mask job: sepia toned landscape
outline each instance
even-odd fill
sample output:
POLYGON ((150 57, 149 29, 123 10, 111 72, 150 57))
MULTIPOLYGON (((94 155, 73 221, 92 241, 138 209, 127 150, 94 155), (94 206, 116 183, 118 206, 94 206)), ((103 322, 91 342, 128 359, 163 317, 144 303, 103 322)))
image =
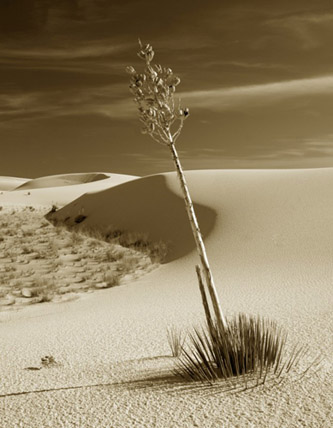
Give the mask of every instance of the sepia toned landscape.
POLYGON ((333 424, 333 225, 332 31, 333 9, 326 1, 262 2, 181 2, 82 0, 2 0, 0 8, 0 428, 330 428, 333 424))

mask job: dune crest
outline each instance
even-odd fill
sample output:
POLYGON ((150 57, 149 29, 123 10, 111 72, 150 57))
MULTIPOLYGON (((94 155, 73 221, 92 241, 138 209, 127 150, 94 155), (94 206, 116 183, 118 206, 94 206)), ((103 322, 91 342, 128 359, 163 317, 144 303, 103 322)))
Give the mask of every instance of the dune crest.
MULTIPOLYGON (((55 205, 59 207, 66 205, 80 196, 88 192, 92 192, 106 189, 137 178, 136 176, 120 174, 102 173, 98 172, 94 173, 63 174, 41 177, 36 179, 28 180, 28 178, 26 183, 15 180, 10 180, 16 184, 0 194, 0 205, 23 206, 29 206, 33 205, 42 207, 55 205)), ((0 177, 0 186, 2 181, 0 177)))
MULTIPOLYGON (((82 214, 87 217, 81 225, 103 230, 107 229, 146 234, 149 240, 165 242, 170 248, 169 254, 166 261, 171 261, 187 254, 193 250, 195 246, 182 197, 169 188, 167 174, 144 177, 109 189, 83 195, 52 215, 53 220, 64 221, 69 225, 75 225, 75 219, 82 214)), ((216 216, 215 211, 199 203, 194 205, 200 222, 202 234, 206 236, 212 231, 216 216)))
POLYGON ((32 189, 52 187, 57 187, 75 185, 89 183, 110 178, 113 175, 109 173, 94 173, 83 173, 61 174, 48 176, 32 179, 16 187, 14 190, 19 190, 32 189))
MULTIPOLYGON (((187 171, 186 175, 197 213, 204 238, 209 241, 207 249, 213 264, 228 266, 228 270, 237 271, 240 265, 247 266, 252 272, 260 266, 266 271, 269 266, 278 272, 282 266, 296 272, 298 264, 310 260, 321 264, 333 256, 331 219, 333 215, 333 168, 326 169, 292 170, 225 170, 187 171)), ((145 233, 153 240, 162 240, 170 245, 169 261, 185 255, 195 248, 177 178, 175 173, 166 173, 138 179, 109 189, 82 196, 57 212, 55 218, 75 223, 75 217, 83 212, 86 217, 84 224, 93 228, 110 228, 145 233)))
POLYGON ((6 176, 0 176, 0 191, 10 191, 18 187, 29 181, 31 180, 27 178, 14 177, 6 176))

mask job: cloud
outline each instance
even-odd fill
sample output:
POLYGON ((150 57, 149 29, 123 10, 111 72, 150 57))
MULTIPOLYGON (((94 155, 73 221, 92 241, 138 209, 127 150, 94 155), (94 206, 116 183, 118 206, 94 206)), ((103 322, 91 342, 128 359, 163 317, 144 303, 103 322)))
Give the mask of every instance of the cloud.
POLYGON ((302 43, 302 47, 305 49, 310 49, 315 48, 323 43, 327 42, 328 38, 326 37, 322 37, 323 33, 329 31, 332 37, 333 12, 328 12, 326 13, 309 13, 285 16, 268 20, 266 24, 274 28, 282 30, 283 32, 287 31, 297 37, 302 43))
MULTIPOLYGON (((131 96, 124 87, 123 82, 99 87, 87 88, 83 91, 79 89, 68 90, 65 94, 61 90, 55 91, 34 92, 22 94, 8 94, 0 96, 0 121, 2 116, 2 120, 30 120, 34 118, 60 116, 95 114, 115 119, 128 119, 136 116, 136 108, 131 96)), ((333 75, 261 84, 259 84, 179 93, 178 97, 182 98, 182 105, 187 105, 191 108, 205 109, 217 112, 221 111, 260 108, 298 97, 308 97, 322 95, 329 95, 333 93, 333 75)))
POLYGON ((58 90, 39 91, 20 93, 0 94, 0 123, 37 120, 45 118, 80 115, 98 115, 105 116, 111 119, 121 119, 134 117, 136 112, 136 107, 133 102, 129 93, 127 98, 123 98, 126 91, 123 84, 119 83, 97 87, 84 88, 84 91, 77 89, 67 90, 64 95, 64 91, 58 90))
POLYGON ((119 54, 120 52, 127 51, 133 44, 112 44, 112 41, 103 40, 103 41, 88 42, 83 45, 77 44, 79 45, 59 48, 55 47, 42 48, 44 47, 29 48, 24 50, 15 48, 0 48, 0 58, 12 58, 16 60, 21 59, 34 59, 45 60, 49 59, 60 60, 101 57, 108 56, 112 54, 119 54))
POLYGON ((226 88, 218 88, 207 90, 179 93, 180 98, 191 107, 204 108, 210 109, 216 111, 222 111, 235 108, 249 108, 266 106, 288 99, 297 97, 308 96, 325 95, 333 93, 333 75, 328 75, 309 78, 269 83, 262 84, 241 86, 226 88))

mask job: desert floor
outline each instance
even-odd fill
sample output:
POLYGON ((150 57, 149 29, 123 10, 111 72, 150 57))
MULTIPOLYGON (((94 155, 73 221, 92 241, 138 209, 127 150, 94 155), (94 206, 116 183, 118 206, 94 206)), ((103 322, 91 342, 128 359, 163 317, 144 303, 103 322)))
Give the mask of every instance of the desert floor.
POLYGON ((166 331, 171 325, 183 331, 204 321, 194 267, 198 261, 175 174, 170 173, 136 179, 131 177, 107 183, 108 178, 83 183, 44 181, 37 188, 22 179, 26 189, 11 190, 8 177, 0 194, 2 221, 8 225, 1 227, 1 301, 8 304, 0 306, 0 427, 43 427, 208 427, 330 427, 333 423, 332 405, 333 389, 332 290, 333 268, 333 168, 304 170, 212 171, 191 171, 186 173, 224 311, 228 317, 240 312, 263 315, 277 321, 288 333, 288 351, 297 343, 309 347, 309 352, 279 385, 272 377, 264 386, 247 390, 233 389, 222 381, 213 386, 186 382, 172 373, 177 359, 171 356, 166 331), (115 247, 121 252, 131 253, 142 270, 139 278, 133 280, 125 274, 120 286, 82 293, 85 282, 90 284, 86 291, 96 289, 96 285, 105 280, 103 269, 109 269, 106 242, 90 244, 93 238, 83 236, 78 232, 83 225, 100 233, 108 227, 148 234, 153 241, 167 243, 169 252, 164 264, 157 267, 131 250, 115 247), (21 305, 40 296, 25 276, 26 268, 43 282, 52 283, 53 290, 46 302, 21 305), (72 232, 49 225, 41 215, 57 203, 60 208, 54 214, 52 219, 74 228, 76 216, 84 214, 85 218, 78 226, 73 239, 72 232), (320 367, 300 376, 319 353, 322 359, 320 367), (57 292, 59 284, 70 292, 57 292), (72 301, 63 296, 79 297, 72 301), (50 355, 54 360, 40 360, 50 355), (91 248, 97 251, 88 255, 91 248))

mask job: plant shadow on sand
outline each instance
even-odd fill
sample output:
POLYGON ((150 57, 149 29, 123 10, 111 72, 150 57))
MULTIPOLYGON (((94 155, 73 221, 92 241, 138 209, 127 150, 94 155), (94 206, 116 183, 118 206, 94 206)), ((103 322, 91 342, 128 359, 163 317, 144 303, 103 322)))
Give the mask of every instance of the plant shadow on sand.
MULTIPOLYGON (((209 396, 223 394, 235 394, 246 393, 259 388, 266 388, 277 387, 287 381, 295 383, 302 379, 302 374, 296 373, 291 374, 278 378, 272 375, 267 378, 264 384, 257 381, 255 377, 248 376, 245 384, 244 379, 235 377, 229 380, 220 380, 216 382, 190 382, 178 374, 175 370, 177 360, 173 357, 169 355, 160 356, 141 358, 117 363, 110 367, 110 371, 121 378, 125 372, 127 378, 116 381, 91 383, 76 385, 66 385, 52 388, 10 392, 0 395, 0 399, 12 396, 18 396, 34 394, 41 394, 51 392, 101 388, 123 391, 129 390, 134 391, 148 391, 154 393, 161 393, 170 395, 189 394, 199 394, 202 396, 209 396)), ((61 369, 61 364, 58 369, 61 369)))
MULTIPOLYGON (((162 241, 168 245, 169 250, 164 262, 169 262, 186 255, 196 248, 184 206, 184 200, 168 187, 167 179, 162 174, 131 181, 96 193, 85 194, 63 208, 47 215, 47 219, 52 222, 62 223, 69 227, 95 229, 101 232, 116 230, 147 234, 149 240, 153 242, 162 241), (74 219, 83 214, 86 219, 81 223, 77 224, 74 219)), ((216 221, 216 212, 209 207, 194 203, 203 236, 207 237, 213 229, 216 221)))

